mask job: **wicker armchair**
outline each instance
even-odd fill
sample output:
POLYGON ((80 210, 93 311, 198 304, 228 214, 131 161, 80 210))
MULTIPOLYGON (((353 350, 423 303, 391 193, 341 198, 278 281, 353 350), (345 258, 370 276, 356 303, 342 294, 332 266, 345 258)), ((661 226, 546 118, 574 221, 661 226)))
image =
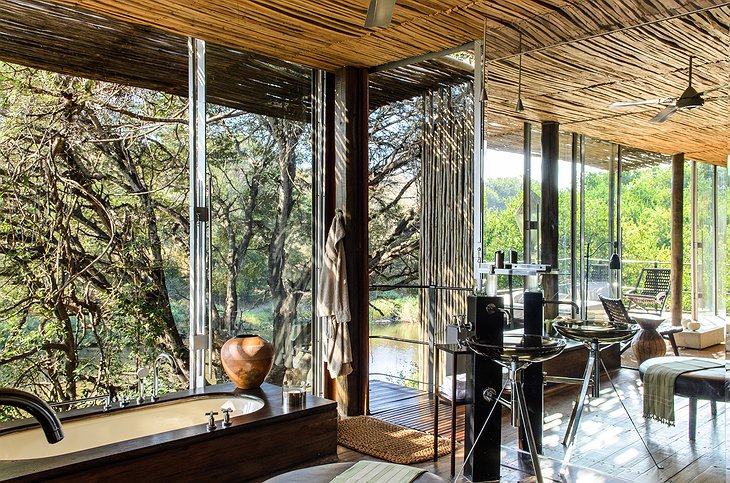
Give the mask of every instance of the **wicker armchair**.
POLYGON ((642 268, 641 272, 634 289, 627 291, 624 295, 628 302, 628 309, 636 308, 640 308, 648 312, 648 309, 643 304, 653 304, 655 312, 658 314, 662 313, 666 304, 670 283, 670 269, 660 268, 642 268))

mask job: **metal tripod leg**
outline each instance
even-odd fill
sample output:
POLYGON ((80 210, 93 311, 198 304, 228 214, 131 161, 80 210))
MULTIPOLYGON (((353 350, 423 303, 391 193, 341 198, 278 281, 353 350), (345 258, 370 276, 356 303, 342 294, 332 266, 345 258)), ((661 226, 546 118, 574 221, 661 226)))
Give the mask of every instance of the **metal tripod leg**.
POLYGON ((665 469, 657 462, 647 444, 638 429, 630 413, 624 404, 622 399, 615 385, 614 384, 606 367, 601 360, 601 364, 611 385, 616 396, 624 410, 632 425, 642 443, 653 462, 655 466, 659 469, 665 469))
MULTIPOLYGON (((594 350, 589 351, 589 355, 584 374, 580 392, 576 399, 563 442, 563 445, 568 446, 568 450, 565 455, 569 455, 569 452, 572 447, 580 420, 585 400, 591 380, 591 378, 596 361, 594 350)), ((596 380, 593 384, 599 384, 596 380)))
POLYGON ((543 481, 538 454, 534 437, 528 414, 526 401, 523 390, 523 385, 521 382, 515 385, 517 390, 516 395, 519 407, 520 416, 525 433, 532 462, 536 478, 538 483, 543 483, 543 481))

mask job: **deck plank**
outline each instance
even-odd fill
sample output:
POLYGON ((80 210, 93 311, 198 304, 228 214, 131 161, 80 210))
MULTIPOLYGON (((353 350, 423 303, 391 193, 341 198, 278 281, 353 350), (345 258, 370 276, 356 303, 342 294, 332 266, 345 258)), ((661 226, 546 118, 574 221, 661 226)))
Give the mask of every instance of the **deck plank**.
MULTIPOLYGON (((619 401, 606 378, 602 379, 601 398, 589 399, 579 428, 575 450, 571 462, 571 475, 581 473, 580 481, 586 481, 586 473, 596 480, 608 483, 612 481, 692 483, 724 481, 727 471, 727 463, 725 459, 726 405, 719 402, 717 418, 710 417, 709 403, 701 401, 698 407, 698 424, 696 441, 690 441, 688 437, 688 403, 686 398, 675 398, 676 425, 671 427, 654 421, 645 421, 642 417, 642 389, 637 370, 621 369, 612 373, 612 378, 621 396, 619 401), (621 400, 632 416, 639 432, 663 468, 657 470, 622 407, 621 400)), ((370 403, 373 416, 393 423, 428 432, 433 430, 433 402, 427 393, 413 389, 404 391, 389 383, 371 381, 372 389, 370 403)), ((563 457, 565 449, 561 443, 578 388, 574 386, 563 386, 546 392, 545 403, 545 424, 543 434, 544 454, 547 458, 542 464, 545 474, 556 476, 552 469, 563 457)), ((516 447, 516 431, 509 423, 509 413, 505 410, 503 414, 503 482, 519 481, 530 475, 519 469, 516 447)), ((457 472, 461 468, 463 455, 464 405, 457 408, 457 472)), ((449 480, 449 455, 435 461, 419 465, 449 480)), ((450 406, 442 403, 439 407, 439 434, 449 438, 450 406)), ((347 460, 354 461, 359 455, 345 453, 347 460)))

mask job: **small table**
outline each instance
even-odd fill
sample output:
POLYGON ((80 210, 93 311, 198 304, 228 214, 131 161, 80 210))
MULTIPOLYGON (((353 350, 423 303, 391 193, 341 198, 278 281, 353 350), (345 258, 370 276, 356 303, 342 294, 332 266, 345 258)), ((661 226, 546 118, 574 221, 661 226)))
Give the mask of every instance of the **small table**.
MULTIPOLYGON (((667 320, 658 326, 656 330, 663 338, 669 340, 673 352, 675 356, 680 356, 677 345, 674 334, 679 333, 683 331, 682 327, 673 326, 669 320, 667 320)), ((627 343, 622 343, 620 353, 622 354, 631 347, 631 341, 625 342, 627 343)))
POLYGON ((471 356, 473 353, 466 347, 459 344, 435 344, 434 366, 438 371, 439 365, 439 354, 442 352, 452 355, 452 377, 451 398, 440 395, 439 386, 434 388, 434 461, 438 460, 438 419, 439 403, 441 399, 448 401, 451 405, 451 445, 450 468, 450 475, 454 477, 455 471, 455 455, 456 433, 456 410, 457 406, 472 403, 468 398, 459 400, 457 397, 457 378, 458 356, 463 355, 471 356))

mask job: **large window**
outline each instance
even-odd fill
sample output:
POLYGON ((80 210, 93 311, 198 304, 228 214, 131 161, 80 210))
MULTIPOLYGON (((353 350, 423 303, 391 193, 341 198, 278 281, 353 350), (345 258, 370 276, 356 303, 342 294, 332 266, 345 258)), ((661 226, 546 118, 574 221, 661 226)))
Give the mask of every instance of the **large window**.
POLYGON ((2 211, 0 220, 0 385, 26 389, 50 401, 66 401, 94 395, 127 393, 136 387, 136 371, 144 366, 150 367, 159 351, 172 353, 180 369, 178 378, 165 371, 165 388, 185 388, 188 362, 186 340, 188 323, 187 224, 188 201, 186 100, 163 93, 67 76, 0 63, 0 158, 2 211))
POLYGON ((671 252, 670 236, 671 226, 670 212, 671 204, 671 169, 669 157, 636 150, 623 149, 625 164, 631 167, 621 172, 621 222, 622 274, 624 290, 633 289, 638 281, 643 268, 670 268, 671 252))
POLYGON ((696 167, 696 178, 697 201, 695 251, 696 249, 696 291, 695 295, 698 319, 711 318, 719 314, 717 300, 717 291, 718 281, 716 275, 716 246, 717 202, 715 190, 716 184, 715 174, 716 170, 715 166, 702 163, 698 163, 696 167))
MULTIPOLYGON (((136 396, 139 369, 151 368, 160 352, 171 353, 178 367, 162 369, 162 392, 189 387, 190 284, 188 99, 165 93, 72 77, 0 63, 0 170, 2 174, 0 224, 0 385, 32 391, 48 401, 63 402, 93 396, 136 396)), ((253 331, 274 342, 276 357, 270 379, 280 382, 286 369, 298 369, 304 377, 311 376, 312 180, 311 130, 308 120, 311 70, 279 63, 274 66, 236 51, 210 46, 207 122, 207 189, 211 209, 208 214, 195 212, 197 219, 211 219, 209 238, 210 284, 206 290, 213 346, 207 359, 205 381, 211 383, 226 380, 218 364, 220 345, 233 334, 253 331), (238 99, 220 88, 231 69, 271 70, 268 86, 238 99)))
MULTIPOLYGON (((312 305, 310 288, 312 273, 312 202, 311 195, 312 175, 309 125, 302 121, 240 112, 218 105, 208 105, 208 117, 223 118, 208 125, 208 163, 210 175, 212 216, 212 276, 211 313, 214 338, 214 362, 218 356, 220 346, 231 336, 254 333, 273 342, 276 355, 270 380, 281 383, 285 369, 296 369, 308 376, 311 366, 311 339, 312 305)), ((209 382, 218 382, 223 374, 219 368, 209 382)))

